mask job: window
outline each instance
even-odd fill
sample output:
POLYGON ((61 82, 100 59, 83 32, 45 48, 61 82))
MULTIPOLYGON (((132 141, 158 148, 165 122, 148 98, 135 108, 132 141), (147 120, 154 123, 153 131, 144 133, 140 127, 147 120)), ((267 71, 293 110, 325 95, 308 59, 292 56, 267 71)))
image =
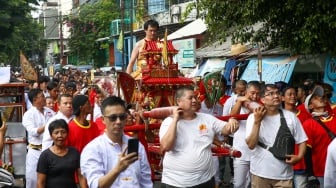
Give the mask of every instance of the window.
POLYGON ((148 14, 150 15, 154 14, 167 10, 166 5, 166 4, 165 0, 148 0, 148 14))

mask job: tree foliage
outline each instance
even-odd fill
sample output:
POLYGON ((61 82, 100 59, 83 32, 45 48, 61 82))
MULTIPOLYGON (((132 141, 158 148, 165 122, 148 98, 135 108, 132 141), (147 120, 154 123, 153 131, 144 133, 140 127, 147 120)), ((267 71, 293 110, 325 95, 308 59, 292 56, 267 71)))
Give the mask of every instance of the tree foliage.
POLYGON ((111 36, 110 35, 110 27, 111 21, 118 18, 120 14, 120 12, 117 6, 114 1, 106 0, 102 0, 98 2, 93 4, 86 4, 81 7, 77 15, 74 15, 67 18, 67 22, 71 25, 71 36, 69 40, 70 53, 78 55, 81 61, 88 61, 93 59, 96 65, 101 66, 107 62, 102 62, 101 54, 103 53, 98 50, 104 50, 109 47, 109 40, 102 42, 96 42, 97 39, 111 36))
POLYGON ((38 54, 42 52, 42 49, 45 49, 46 45, 44 40, 42 39, 43 35, 43 27, 35 21, 31 16, 31 12, 34 8, 33 9, 32 5, 38 5, 38 0, 0 0, 0 63, 10 64, 18 66, 19 58, 19 53, 21 49, 26 55, 38 54))
POLYGON ((195 6, 200 13, 199 16, 205 19, 211 39, 224 41, 228 36, 232 36, 233 42, 242 42, 261 43, 270 48, 278 46, 288 49, 294 53, 307 54, 325 53, 336 54, 336 44, 335 46, 336 37, 335 33, 336 29, 336 1, 314 0, 225 0, 221 1, 209 0, 198 0, 189 6, 195 6))

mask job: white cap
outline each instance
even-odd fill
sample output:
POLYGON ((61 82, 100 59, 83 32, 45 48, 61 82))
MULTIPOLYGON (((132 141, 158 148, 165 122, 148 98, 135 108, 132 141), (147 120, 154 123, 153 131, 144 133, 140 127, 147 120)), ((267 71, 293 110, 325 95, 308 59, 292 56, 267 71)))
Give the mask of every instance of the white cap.
POLYGON ((324 94, 324 89, 320 86, 316 86, 310 95, 307 96, 304 103, 305 107, 308 112, 310 112, 309 106, 311 98, 316 95, 322 97, 324 94))

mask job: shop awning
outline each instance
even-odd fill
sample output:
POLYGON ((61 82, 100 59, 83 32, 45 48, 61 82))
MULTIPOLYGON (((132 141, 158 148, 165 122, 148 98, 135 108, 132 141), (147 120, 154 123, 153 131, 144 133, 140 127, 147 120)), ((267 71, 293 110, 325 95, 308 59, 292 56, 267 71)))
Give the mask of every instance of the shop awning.
POLYGON ((205 63, 200 66, 198 70, 197 70, 193 76, 194 77, 199 76, 203 77, 205 73, 210 72, 222 71, 224 68, 226 63, 226 59, 224 58, 210 58, 212 59, 208 59, 205 63))
POLYGON ((183 38, 197 35, 201 34, 207 30, 207 26, 206 25, 202 19, 196 19, 196 20, 190 23, 174 32, 167 36, 167 39, 170 40, 180 39, 183 38))
MULTIPOLYGON (((280 56, 278 57, 270 57, 262 58, 262 72, 261 76, 262 80, 266 83, 273 83, 279 81, 283 81, 287 83, 289 82, 295 66, 297 60, 297 56, 287 57, 289 56, 280 56)), ((256 80, 260 80, 260 76, 258 73, 258 58, 254 58, 249 61, 248 65, 244 71, 241 78, 243 80, 249 81, 256 80)))

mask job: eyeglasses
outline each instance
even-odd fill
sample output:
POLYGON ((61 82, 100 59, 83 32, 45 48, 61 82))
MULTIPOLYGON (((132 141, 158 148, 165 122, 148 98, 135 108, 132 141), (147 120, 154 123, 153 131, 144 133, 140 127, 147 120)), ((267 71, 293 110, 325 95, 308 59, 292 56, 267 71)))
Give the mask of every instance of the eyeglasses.
POLYGON ((118 117, 120 121, 122 121, 126 120, 126 119, 128 115, 127 113, 122 113, 124 114, 114 114, 107 116, 103 116, 109 119, 109 121, 113 122, 117 120, 118 117))
POLYGON ((264 94, 264 96, 274 96, 272 97, 276 96, 280 96, 280 92, 278 91, 274 92, 269 92, 264 94))

